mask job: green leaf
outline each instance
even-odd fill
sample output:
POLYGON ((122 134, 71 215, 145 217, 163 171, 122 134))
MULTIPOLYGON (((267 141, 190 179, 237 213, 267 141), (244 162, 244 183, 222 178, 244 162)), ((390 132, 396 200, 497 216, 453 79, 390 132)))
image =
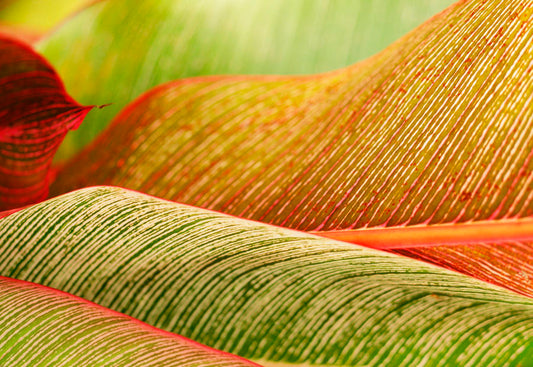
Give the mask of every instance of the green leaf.
POLYGON ((469 277, 404 257, 158 199, 119 188, 97 187, 80 190, 27 208, 0 220, 0 274, 36 282, 69 292, 144 321, 156 327, 175 332, 210 346, 263 362, 302 363, 324 365, 488 365, 496 361, 513 365, 530 365, 533 348, 533 300, 469 277))
POLYGON ((148 325, 126 316, 57 290, 26 282, 0 277, 0 363, 4 366, 144 366, 177 366, 181 367, 220 366, 255 366, 240 358, 216 351, 176 335, 156 329, 148 325))
POLYGON ((182 77, 219 74, 281 74, 322 72, 349 65, 378 51, 432 15, 451 4, 453 0, 373 0, 253 0, 196 1, 178 0, 123 0, 101 2, 82 12, 67 22, 38 47, 49 58, 65 80, 66 85, 80 101, 95 104, 114 104, 102 113, 88 116, 87 122, 79 130, 68 136, 59 155, 64 158, 92 140, 126 104, 143 92, 158 84, 182 77))
POLYGON ((442 225, 377 228, 368 228, 360 230, 315 232, 315 234, 330 238, 397 253, 439 265, 512 290, 533 298, 533 288, 531 280, 533 276, 533 217, 517 219, 469 222, 462 224, 446 224, 442 225))

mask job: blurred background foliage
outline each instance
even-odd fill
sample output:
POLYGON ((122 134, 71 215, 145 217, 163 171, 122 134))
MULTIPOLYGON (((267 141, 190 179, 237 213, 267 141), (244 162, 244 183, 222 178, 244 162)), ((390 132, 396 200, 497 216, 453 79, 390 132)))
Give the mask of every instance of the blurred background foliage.
POLYGON ((0 0, 0 23, 10 26, 14 26, 23 28, 37 32, 45 32, 49 30, 68 16, 85 5, 91 2, 91 0, 0 0))
POLYGON ((162 83, 181 78, 208 75, 233 74, 308 74, 324 72, 344 67, 375 54, 429 18, 452 4, 453 0, 184 0, 103 0, 99 1, 79 0, 4 0, 0 6, 0 23, 13 25, 37 32, 51 31, 37 43, 37 49, 56 67, 71 95, 82 104, 113 104, 104 109, 92 111, 79 129, 69 133, 56 156, 57 161, 68 158, 94 139, 123 107, 144 92, 162 83), (75 12, 87 4, 91 4, 82 10, 75 12))

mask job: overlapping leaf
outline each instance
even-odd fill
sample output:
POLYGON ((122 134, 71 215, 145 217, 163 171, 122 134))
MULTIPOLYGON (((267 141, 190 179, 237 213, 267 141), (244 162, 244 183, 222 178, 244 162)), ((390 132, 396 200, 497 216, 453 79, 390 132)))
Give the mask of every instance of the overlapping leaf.
POLYGON ((56 73, 49 64, 26 45, 0 35, 0 211, 17 207, 43 200, 47 197, 50 180, 49 170, 53 156, 67 131, 77 127, 87 113, 93 107, 82 107, 67 95, 63 86, 56 73))
POLYGON ((511 220, 470 222, 465 224, 381 228, 369 228, 361 230, 318 232, 316 234, 334 239, 363 245, 378 249, 389 251, 416 258, 467 274, 482 280, 505 287, 522 294, 533 297, 533 218, 524 218, 511 220))
MULTIPOLYGON (((451 223, 532 217, 533 212, 533 78, 531 74, 533 38, 531 1, 474 1, 454 5, 372 59, 337 72, 307 77, 212 77, 177 81, 155 89, 129 106, 97 141, 60 171, 52 193, 57 194, 88 185, 111 184, 252 219, 303 230, 332 231, 371 227, 451 223)), ((463 259, 454 267, 459 270, 468 264, 477 270, 468 272, 530 295, 532 251, 531 234, 514 246, 505 236, 493 239, 495 246, 504 246, 520 267, 509 266, 494 258, 493 245, 470 243, 474 250, 458 247, 452 249, 463 259), (518 274, 524 281, 506 281, 518 274)), ((431 250, 433 261, 444 265, 449 249, 437 247, 431 250)))
POLYGON ((73 296, 53 289, 22 281, 0 277, 0 364, 4 366, 165 366, 194 367, 207 366, 252 366, 256 365, 240 358, 205 347, 179 336, 162 331, 118 313, 104 308, 73 296))
POLYGON ((349 65, 378 51, 432 15, 451 4, 453 0, 333 0, 226 0, 222 1, 200 0, 115 0, 102 2, 82 12, 65 24, 40 45, 40 49, 59 71, 73 95, 84 103, 114 103, 101 114, 90 116, 80 130, 68 136, 63 147, 63 156, 92 140, 126 104, 150 88, 164 82, 189 76, 226 74, 293 73, 301 74, 326 71, 349 65))
POLYGON ((498 287, 412 259, 187 206, 116 188, 97 187, 77 191, 22 210, 0 220, 0 274, 36 282, 67 291, 142 320, 158 327, 181 334, 205 344, 265 363, 276 362, 328 365, 488 365, 494 362, 528 366, 533 349, 533 301, 498 287))

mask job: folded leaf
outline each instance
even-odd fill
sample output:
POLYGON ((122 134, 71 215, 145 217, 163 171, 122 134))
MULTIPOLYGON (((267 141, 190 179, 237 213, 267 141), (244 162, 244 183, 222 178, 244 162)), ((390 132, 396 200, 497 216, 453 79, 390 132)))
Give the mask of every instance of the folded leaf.
POLYGON ((64 157, 91 141, 127 103, 153 86, 182 77, 202 75, 273 73, 277 74, 322 72, 349 65, 380 50, 427 18, 448 6, 454 0, 334 0, 256 0, 252 1, 234 0, 215 1, 207 0, 122 0, 102 2, 87 9, 71 19, 40 44, 40 49, 59 71, 68 88, 76 98, 85 103, 114 103, 102 114, 89 116, 86 124, 73 134, 69 134, 59 153, 64 157))
POLYGON ((0 277, 0 359, 2 366, 158 366, 198 367, 203 366, 252 366, 256 365, 237 357, 211 349, 176 335, 156 329, 139 321, 57 290, 26 282, 0 277))
POLYGON ((80 190, 13 213, 0 221, 0 274, 36 282, 67 291, 164 329, 178 333, 211 346, 262 362, 304 363, 322 365, 487 365, 491 363, 528 366, 533 350, 533 300, 463 275, 400 256, 166 201, 118 188, 97 187, 80 190))
POLYGON ((56 73, 46 61, 26 45, 0 35, 0 211, 17 207, 45 199, 48 195, 50 179, 50 166, 54 154, 68 130, 77 127, 87 113, 93 107, 82 107, 67 95, 63 86, 56 73))

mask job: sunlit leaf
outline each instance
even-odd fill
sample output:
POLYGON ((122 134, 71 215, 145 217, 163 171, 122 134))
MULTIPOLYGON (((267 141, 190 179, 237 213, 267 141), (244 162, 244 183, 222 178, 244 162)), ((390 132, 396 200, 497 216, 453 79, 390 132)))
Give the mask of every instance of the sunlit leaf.
POLYGON ((241 359, 203 346, 179 336, 165 332, 126 316, 57 290, 18 280, 0 277, 0 365, 5 366, 176 366, 182 367, 221 366, 251 366, 255 365, 241 359))
POLYGON ((92 140, 128 102, 155 85, 182 77, 202 75, 247 73, 301 74, 326 71, 349 65, 378 51, 429 17, 451 4, 454 0, 289 0, 193 0, 116 0, 103 2, 83 11, 65 24, 40 45, 40 49, 59 71, 71 93, 83 103, 114 103, 105 112, 88 116, 88 121, 75 134, 70 134, 62 147, 62 157, 92 140))
POLYGON ((533 351, 533 300, 463 275, 400 256, 171 202, 117 188, 96 187, 77 191, 22 210, 0 220, 0 274, 36 282, 64 290, 167 330, 175 332, 213 347, 235 353, 267 365, 272 362, 330 365, 406 365, 488 365, 495 362, 512 365, 528 365, 533 351))
MULTIPOLYGON (((303 230, 334 231, 371 227, 426 225, 532 217, 533 212, 533 78, 531 73, 533 40, 531 1, 471 1, 459 3, 422 26, 372 59, 337 72, 307 77, 213 77, 181 80, 156 88, 129 106, 96 142, 60 171, 52 193, 57 194, 88 185, 109 184, 130 188, 165 198, 274 224, 303 230)), ((491 243, 463 242, 468 247, 434 247, 426 258, 448 267, 450 250, 462 259, 455 268, 475 267, 480 277, 530 295, 531 233, 514 245, 506 235, 491 243), (517 260, 517 264, 506 264, 496 257, 502 252, 497 248, 502 245, 517 260), (522 279, 504 280, 517 276, 522 279)))
POLYGON ((0 211, 17 207, 45 199, 48 195, 50 180, 49 170, 53 156, 68 130, 76 128, 91 108, 81 106, 68 96, 56 73, 46 61, 26 45, 0 35, 0 211))
POLYGON ((462 2, 389 48, 377 57, 337 72, 309 77, 211 77, 180 80, 156 88, 129 106, 97 141, 59 173, 54 193, 62 193, 85 185, 110 184, 130 188, 162 197, 284 226, 307 230, 332 230, 364 227, 453 222, 533 215, 533 79, 531 72, 533 38, 532 13, 524 1, 462 2))

